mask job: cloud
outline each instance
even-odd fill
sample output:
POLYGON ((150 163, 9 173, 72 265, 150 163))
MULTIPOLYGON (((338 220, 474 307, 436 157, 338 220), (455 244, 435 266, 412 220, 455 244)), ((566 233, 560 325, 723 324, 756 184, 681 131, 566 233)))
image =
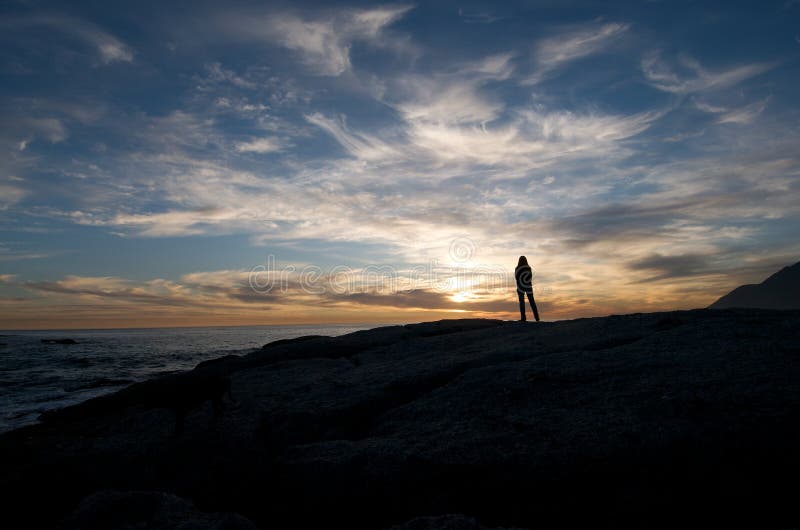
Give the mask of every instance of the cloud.
MULTIPOLYGON (((158 279, 135 281, 117 277, 92 277, 71 275, 57 281, 29 281, 15 284, 49 297, 68 297, 75 303, 89 307, 103 302, 125 307, 129 305, 159 309, 194 307, 253 310, 254 306, 260 311, 267 308, 286 307, 300 307, 342 309, 357 309, 365 306, 402 309, 413 309, 475 311, 504 311, 509 309, 509 303, 479 295, 462 302, 454 301, 452 293, 422 289, 403 291, 383 292, 366 285, 355 285, 344 291, 339 288, 331 290, 331 279, 324 275, 314 283, 303 282, 301 271, 279 275, 267 291, 255 289, 251 286, 251 274, 247 271, 221 270, 186 274, 177 281, 158 279)), ((15 281, 14 275, 2 275, 0 283, 10 283, 15 281)))
POLYGON ((525 175, 525 170, 542 168, 567 160, 576 160, 596 156, 608 159, 621 156, 621 147, 618 142, 641 133, 658 117, 659 113, 643 113, 627 116, 580 114, 569 112, 543 112, 531 109, 515 111, 512 121, 505 125, 483 127, 452 125, 421 120, 412 122, 407 133, 413 143, 439 162, 462 162, 516 169, 515 174, 525 175))
POLYGON ((644 131, 661 116, 662 112, 646 112, 629 115, 617 115, 545 110, 526 105, 508 109, 501 100, 492 100, 483 93, 482 88, 486 82, 509 79, 512 69, 510 62, 512 55, 505 53, 462 64, 447 73, 438 73, 430 77, 410 76, 400 81, 389 102, 398 112, 403 122, 380 133, 355 130, 348 126, 344 117, 332 118, 319 113, 305 115, 306 120, 330 134, 350 155, 360 161, 383 165, 391 163, 408 167, 404 179, 408 182, 416 175, 455 174, 475 164, 506 170, 504 176, 525 175, 527 170, 545 167, 566 160, 577 160, 595 156, 608 160, 622 156, 626 150, 619 143, 644 131))
POLYGON ((752 103, 743 107, 725 112, 716 120, 719 123, 751 124, 763 111, 766 107, 769 98, 752 103))
POLYGON ((708 274, 711 268, 719 285, 725 284, 725 271, 745 261, 754 259, 753 251, 760 255, 790 255, 794 245, 775 236, 769 220, 785 218, 788 224, 797 222, 797 216, 792 213, 791 201, 796 199, 800 188, 789 183, 789 175, 798 171, 798 159, 776 161, 773 155, 741 155, 721 160, 715 155, 643 169, 645 176, 636 183, 649 191, 636 194, 635 201, 610 203, 600 207, 593 206, 580 213, 574 208, 566 215, 556 215, 540 228, 545 233, 554 235, 561 248, 594 257, 603 262, 625 264, 627 270, 639 273, 631 281, 667 280, 675 276, 679 264, 688 267, 689 263, 678 259, 661 261, 653 256, 708 256, 709 267, 704 269, 696 261, 693 275, 708 274))
POLYGON ((474 81, 478 82, 491 81, 501 81, 509 78, 513 72, 514 68, 511 62, 514 56, 513 52, 505 52, 488 56, 459 65, 455 71, 457 75, 470 77, 474 81))
MULTIPOLYGON (((779 111, 786 96, 778 90, 770 101, 770 120, 758 119, 768 102, 724 97, 712 90, 741 83, 759 69, 706 70, 687 58, 671 62, 657 56, 644 77, 668 93, 692 94, 697 110, 682 104, 666 108, 650 87, 630 81, 641 75, 636 64, 600 91, 552 82, 532 90, 519 86, 523 51, 531 44, 510 34, 466 49, 446 35, 420 37, 419 42, 447 42, 416 63, 389 59, 382 50, 399 51, 398 22, 408 9, 239 10, 203 21, 205 32, 191 32, 196 47, 185 46, 155 65, 171 89, 155 108, 123 94, 97 116, 22 103, 2 129, 0 173, 25 177, 1 192, 26 209, 9 206, 8 224, 20 227, 34 216, 58 227, 68 223, 98 227, 124 238, 243 235, 265 251, 356 266, 375 261, 406 267, 451 260, 450 243, 459 236, 474 240, 474 263, 512 266, 521 252, 534 261, 552 315, 575 316, 612 311, 674 308, 706 304, 733 279, 706 276, 704 262, 724 270, 768 253, 787 257, 796 246, 785 233, 796 225, 800 170, 795 125, 779 111), (701 128, 702 138, 676 146, 663 141, 689 138, 701 128), (307 71, 337 79, 302 76, 307 71), (660 277, 655 286, 640 282, 660 277)), ((248 289, 241 271, 210 271, 167 280, 81 279, 74 277, 31 284, 30 289, 62 311, 74 300, 88 307, 178 308, 218 315, 290 306, 275 319, 322 307, 332 319, 342 312, 396 315, 406 311, 504 311, 507 303, 514 311, 513 291, 493 297, 471 287, 442 294, 428 285, 394 297, 368 290, 316 297, 300 290, 293 278, 285 292, 263 296, 248 289)), ((631 31, 627 24, 597 22, 547 35, 532 47, 539 80, 574 65, 593 75, 602 65, 588 59, 620 47, 631 31)), ((451 26, 465 28, 451 11, 451 26)), ((143 249, 161 244, 141 241, 143 249)))
POLYGON ((33 15, 4 17, 0 23, 0 27, 8 31, 19 30, 23 31, 32 27, 47 27, 74 37, 95 48, 103 64, 108 64, 116 62, 132 62, 134 54, 130 47, 114 36, 89 21, 75 17, 56 13, 43 13, 33 15))
MULTIPOLYGON (((48 258, 53 257, 54 253, 39 252, 14 249, 7 245, 0 243, 0 261, 6 262, 13 261, 48 258)), ((15 275, 6 275, 12 277, 15 275)))
POLYGON ((256 138, 247 142, 241 142, 236 144, 235 147, 236 151, 243 153, 257 153, 261 154, 279 151, 284 147, 283 143, 277 139, 273 138, 256 138))
MULTIPOLYGON (((504 208, 523 199, 531 172, 558 165, 560 172, 588 163, 594 169, 628 155, 624 142, 647 129, 657 115, 650 113, 622 116, 539 111, 526 107, 509 110, 510 123, 494 126, 439 123, 419 118, 405 120, 386 132, 351 129, 344 117, 313 113, 305 116, 306 121, 333 137, 346 151, 347 158, 330 155, 317 161, 285 166, 292 178, 276 178, 265 168, 237 169, 237 157, 230 157, 225 150, 230 142, 215 129, 216 123, 182 111, 150 119, 144 133, 151 151, 137 153, 125 162, 124 173, 132 175, 130 182, 119 180, 119 206, 111 209, 75 208, 66 218, 78 224, 113 227, 122 233, 147 237, 163 237, 246 232, 261 244, 278 239, 316 239, 340 241, 393 242, 391 246, 402 254, 419 253, 405 242, 437 239, 446 250, 449 240, 479 219, 502 224, 504 208), (522 179, 521 184, 503 193, 496 187, 485 197, 475 196, 492 179, 522 179), (450 206, 455 188, 446 181, 451 178, 465 179, 457 193, 468 201, 456 211, 450 206), (141 201, 130 201, 132 189, 141 201)), ((501 61, 479 61, 472 68, 462 64, 454 75, 504 75, 501 61)), ((568 185, 572 200, 589 192, 597 183, 556 180, 551 174, 550 187, 557 193, 568 185)), ((273 146, 256 144, 256 140, 231 144, 231 153, 273 146)), ((485 224, 488 233, 498 225, 485 224)))
POLYGON ((684 71, 683 75, 677 72, 664 61, 663 61, 659 52, 652 52, 645 55, 641 62, 641 68, 644 75, 650 85, 662 91, 680 94, 686 94, 724 89, 761 74, 775 67, 776 62, 754 63, 735 67, 727 70, 709 71, 693 58, 683 55, 678 62, 684 71))
POLYGON ((225 31, 237 37, 273 43, 295 52, 310 71, 323 76, 338 76, 351 69, 350 48, 355 42, 364 42, 382 46, 385 39, 384 30, 410 10, 412 6, 397 6, 358 10, 344 9, 329 12, 326 16, 306 17, 290 12, 250 13, 229 13, 221 15, 222 25, 225 31))
POLYGON ((536 73, 523 81, 523 84, 536 84, 542 81, 553 71, 573 61, 601 52, 628 31, 630 25, 621 23, 609 23, 599 24, 595 23, 582 28, 566 30, 556 35, 539 40, 535 45, 533 54, 537 67, 536 73))
POLYGON ((420 79, 415 82, 413 87, 416 92, 409 100, 398 105, 398 109, 402 112, 407 120, 420 120, 444 124, 449 123, 478 123, 491 121, 498 116, 504 105, 498 101, 492 102, 478 94, 476 87, 457 83, 445 85, 433 80, 420 79))
POLYGON ((505 18, 500 16, 494 15, 488 12, 479 11, 473 12, 469 12, 459 7, 458 14, 464 23, 490 24, 505 18))
POLYGON ((209 207, 201 209, 190 210, 182 209, 156 213, 132 214, 127 213, 114 215, 111 219, 97 218, 79 211, 71 212, 71 217, 77 224, 100 226, 113 226, 136 229, 140 236, 153 237, 187 236, 211 233, 230 233, 236 225, 236 221, 240 219, 239 214, 235 209, 209 207))
POLYGON ((388 294, 383 294, 371 292, 361 292, 338 295, 332 294, 325 297, 323 303, 355 305, 360 306, 375 306, 395 308, 404 308, 428 310, 456 310, 461 312, 506 313, 514 310, 514 304, 510 303, 508 295, 504 299, 455 301, 452 293, 448 293, 422 289, 408 292, 399 292, 388 294))
POLYGON ((174 306, 190 304, 192 300, 176 295, 180 294, 177 287, 163 281, 155 281, 139 285, 134 282, 124 279, 115 277, 92 277, 68 276, 62 280, 56 281, 46 281, 26 282, 22 285, 28 289, 46 293, 115 300, 133 303, 153 304, 174 306))
POLYGON ((502 53, 461 65, 452 72, 429 76, 409 76, 400 81, 400 89, 403 93, 400 101, 394 104, 407 120, 417 120, 440 123, 481 123, 491 121, 499 115, 504 106, 502 102, 490 100, 480 93, 481 86, 491 81, 501 81, 507 79, 513 71, 511 60, 513 56, 509 53, 502 53))
POLYGON ((175 110, 165 115, 148 117, 143 121, 141 130, 133 133, 151 145, 161 150, 168 148, 172 150, 196 148, 207 148, 224 143, 223 137, 213 128, 215 119, 182 110, 175 110))
POLYGON ((395 158, 398 154, 397 150, 375 136, 351 132, 346 125, 344 118, 336 119, 331 119, 319 113, 304 116, 306 120, 320 128, 329 134, 349 153, 358 159, 376 161, 395 158))
POLYGON ((231 112, 247 118, 270 117, 271 112, 302 103, 308 103, 312 98, 314 91, 299 85, 294 78, 284 75, 277 75, 273 68, 256 63, 252 63, 238 70, 227 68, 217 61, 204 65, 204 71, 191 77, 195 84, 193 98, 198 104, 202 101, 212 105, 214 110, 231 112))
POLYGON ((365 310, 373 314, 385 313, 394 318, 406 319, 420 311, 426 311, 443 316, 452 311, 482 315, 504 315, 515 310, 510 274, 502 284, 502 290, 487 288, 478 280, 470 293, 430 288, 428 278, 406 284, 397 280, 411 280, 411 271, 371 267, 350 270, 348 277, 336 276, 330 269, 310 277, 301 263, 292 268, 261 271, 253 288, 251 272, 239 270, 217 270, 185 274, 176 280, 154 279, 137 281, 118 277, 68 276, 56 281, 35 281, 19 282, 12 276, 0 276, 0 284, 8 282, 37 294, 33 306, 55 311, 70 306, 72 314, 116 315, 128 311, 141 312, 174 318, 187 313, 217 312, 226 316, 263 316, 265 311, 271 311, 276 319, 286 318, 276 309, 284 309, 294 314, 363 315, 365 310), (381 276, 384 272, 399 276, 381 276))
POLYGON ((28 193, 26 190, 12 185, 0 183, 0 210, 5 210, 21 201, 28 193))
POLYGON ((708 113, 716 114, 726 112, 727 108, 725 107, 713 105, 701 99, 694 97, 692 99, 697 109, 702 111, 708 113))
MULTIPOLYGON (((14 122, 13 131, 18 137, 22 137, 18 144, 18 149, 23 152, 35 138, 43 138, 52 143, 58 143, 64 141, 68 136, 68 131, 61 119, 49 117, 18 116, 14 122)), ((8 132, 12 133, 10 129, 8 132)))
POLYGON ((525 175, 527 170, 544 167, 566 159, 579 159, 597 155, 610 160, 621 155, 619 142, 642 132, 660 116, 661 112, 646 112, 623 116, 591 112, 549 111, 542 107, 525 104, 509 107, 506 100, 493 95, 494 83, 510 80, 514 72, 513 53, 505 52, 465 62, 426 76, 418 75, 404 76, 393 83, 384 100, 398 112, 403 121, 390 131, 391 142, 381 140, 373 134, 347 129, 329 120, 324 123, 317 120, 317 124, 329 132, 353 155, 360 159, 385 162, 403 159, 419 168, 410 174, 441 173, 443 166, 451 170, 453 174, 473 164, 513 170, 504 175, 525 175))
POLYGON ((43 139, 53 144, 62 142, 70 136, 66 123, 72 121, 76 121, 80 123, 88 123, 94 120, 100 111, 91 112, 83 106, 60 101, 54 101, 31 98, 8 98, 0 103, 0 109, 5 119, 0 120, 0 148, 4 151, 12 151, 24 152, 30 148, 32 142, 38 139, 43 139))
POLYGON ((706 254, 686 254, 665 256, 657 253, 642 258, 631 262, 626 265, 629 269, 636 271, 648 271, 656 275, 639 281, 645 282, 687 277, 705 274, 713 270, 711 256, 706 254))
POLYGON ((275 296, 254 291, 249 284, 249 273, 244 271, 223 270, 183 275, 177 282, 158 278, 144 281, 136 281, 118 277, 92 277, 71 275, 57 281, 30 281, 19 284, 26 289, 50 296, 66 296, 75 301, 81 301, 84 306, 91 307, 101 303, 109 303, 119 306, 144 306, 155 309, 186 308, 197 308, 229 310, 255 303, 264 304, 276 300, 275 296))
POLYGON ((225 68, 218 62, 207 64, 205 68, 208 76, 204 79, 205 83, 229 83, 237 87, 247 89, 254 89, 258 86, 256 82, 247 79, 237 74, 233 71, 225 68))
POLYGON ((563 242, 571 246, 584 247, 606 242, 620 243, 647 240, 655 241, 669 234, 674 228, 670 226, 670 221, 681 218, 690 207, 697 203, 690 201, 668 203, 663 202, 659 205, 610 204, 584 212, 559 218, 553 221, 551 229, 568 237, 563 242))

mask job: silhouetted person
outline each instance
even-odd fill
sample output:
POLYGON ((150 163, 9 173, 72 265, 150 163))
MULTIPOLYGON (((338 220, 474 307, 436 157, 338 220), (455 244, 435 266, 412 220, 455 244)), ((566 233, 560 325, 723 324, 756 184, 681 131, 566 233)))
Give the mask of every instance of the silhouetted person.
POLYGON ((521 320, 526 322, 525 297, 526 293, 531 306, 535 320, 538 322, 540 319, 535 301, 533 297, 532 276, 533 276, 531 267, 529 266, 525 256, 520 256, 515 272, 515 276, 519 301, 521 320))

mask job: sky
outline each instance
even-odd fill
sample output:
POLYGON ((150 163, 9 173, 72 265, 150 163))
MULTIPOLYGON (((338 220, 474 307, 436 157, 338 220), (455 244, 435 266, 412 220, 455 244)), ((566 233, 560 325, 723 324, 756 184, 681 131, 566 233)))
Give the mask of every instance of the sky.
POLYGON ((586 1, 361 3, 303 2, 54 2, 31 0, 0 4, 0 329, 130 327, 410 321, 474 317, 519 318, 512 272, 521 254, 533 265, 536 302, 544 320, 704 307, 739 284, 757 282, 800 257, 800 2, 586 1))

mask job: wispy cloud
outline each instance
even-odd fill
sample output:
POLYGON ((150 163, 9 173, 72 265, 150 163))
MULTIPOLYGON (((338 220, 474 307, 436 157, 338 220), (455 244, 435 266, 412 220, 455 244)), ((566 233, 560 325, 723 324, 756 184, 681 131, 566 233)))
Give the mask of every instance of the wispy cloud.
POLYGON ((326 76, 338 76, 351 69, 350 47, 356 42, 365 42, 383 46, 384 30, 410 10, 411 6, 379 7, 361 10, 343 9, 328 12, 326 16, 311 17, 292 12, 255 13, 251 12, 221 14, 221 23, 224 30, 237 37, 274 43, 296 53, 307 67, 316 74, 326 76))
POLYGON ((155 148, 164 151, 170 149, 174 152, 179 149, 196 148, 207 148, 212 145, 224 142, 221 136, 214 128, 214 117, 200 116, 194 113, 181 110, 175 110, 165 115, 148 117, 141 122, 142 128, 133 133, 155 148))
POLYGON ((236 143, 235 148, 237 152, 244 153, 257 153, 261 154, 275 152, 281 150, 284 146, 280 140, 273 138, 255 138, 249 141, 236 143))
POLYGON ((441 123, 482 123, 496 119, 505 105, 499 100, 493 101, 481 92, 481 87, 490 81, 501 81, 509 78, 513 70, 512 53, 501 53, 461 64, 452 70, 426 76, 408 76, 399 81, 398 86, 401 92, 400 101, 393 105, 409 120, 441 123))
POLYGON ((630 25, 621 23, 595 23, 585 27, 566 29, 558 34, 542 39, 535 44, 533 56, 537 66, 535 74, 524 80, 524 84, 535 84, 540 82, 555 70, 571 62, 600 52, 606 49, 616 40, 628 31, 630 25))
POLYGON ((761 74, 775 67, 776 63, 772 62, 752 63, 724 70, 711 71, 702 66, 697 60, 687 56, 681 56, 678 62, 679 66, 683 69, 683 73, 679 73, 662 58, 660 52, 652 52, 645 55, 641 62, 642 72, 651 86, 663 91, 679 94, 685 94, 723 89, 736 85, 746 80, 761 74))
MULTIPOLYGON (((225 248, 251 244, 208 267, 243 267, 260 252, 358 267, 370 262, 391 263, 407 272, 422 264, 452 262, 451 243, 463 237, 473 242, 471 263, 510 267, 522 253, 534 262, 548 317, 702 306, 743 279, 732 272, 763 270, 800 252, 792 236, 798 223, 800 160, 793 94, 784 87, 796 65, 754 62, 688 37, 679 44, 715 61, 707 64, 663 53, 646 55, 629 44, 638 38, 667 43, 673 34, 648 16, 626 22, 594 18, 603 8, 559 10, 496 19, 491 13, 402 6, 341 8, 318 5, 245 6, 201 8, 196 19, 169 6, 145 28, 125 14, 126 35, 137 35, 137 53, 120 41, 106 49, 86 35, 78 19, 77 29, 57 27, 53 18, 14 25, 15 48, 30 71, 8 67, 13 82, 3 84, 0 129, 0 203, 4 227, 24 241, 32 222, 64 234, 0 250, 0 259, 15 259, 47 252, 52 257, 79 238, 105 233, 110 248, 142 248, 142 257, 175 272, 170 277, 136 281, 126 264, 97 279, 92 256, 69 255, 72 277, 46 278, 54 263, 38 260, 3 292, 27 289, 32 300, 21 305, 35 324, 37 315, 115 315, 118 320, 151 313, 177 324, 189 315, 257 321, 266 309, 274 319, 334 320, 344 314, 389 320, 421 310, 435 312, 408 318, 432 318, 456 310, 502 316, 514 309, 513 291, 487 294, 475 286, 439 293, 432 284, 398 296, 369 290, 316 297, 300 290, 292 278, 286 292, 263 296, 248 289, 242 270, 201 271, 221 259, 215 246, 198 239, 211 236, 225 248), (176 255, 184 244, 200 257, 190 266, 160 251, 167 242, 149 238, 172 238, 176 255), (100 70, 91 84, 75 59, 88 55, 98 64, 133 64, 100 70), (55 57, 46 56, 36 38, 46 33, 64 37, 55 57), (163 57, 165 31, 177 44, 163 57)), ((754 57, 771 58, 771 45, 753 48, 754 57)), ((700 35, 705 22, 691 19, 691 35, 700 35)))
POLYGON ((22 136, 19 146, 19 151, 24 151, 29 143, 35 138, 40 137, 45 139, 52 143, 56 143, 64 141, 68 136, 68 130, 60 119, 51 117, 35 117, 27 116, 25 117, 20 117, 16 120, 15 127, 17 134, 22 136))
POLYGON ((765 110, 769 98, 752 103, 743 107, 724 112, 717 120, 718 123, 750 124, 765 110))
POLYGON ((0 27, 7 31, 25 31, 32 27, 44 27, 76 37, 94 48, 103 64, 108 64, 116 62, 132 62, 134 55, 133 51, 129 46, 113 35, 87 20, 59 13, 42 13, 38 14, 4 17, 0 23, 0 27))
POLYGON ((307 121, 317 126, 329 134, 349 153, 359 159, 371 161, 387 160, 396 157, 398 153, 396 149, 376 136, 352 132, 348 128, 344 118, 334 119, 325 116, 319 113, 304 116, 307 121))
POLYGON ((504 19, 506 17, 499 16, 487 11, 471 11, 459 8, 458 13, 459 17, 466 23, 485 24, 490 24, 504 19))
POLYGON ((240 88, 253 89, 257 87, 257 83, 254 81, 241 76, 232 70, 224 68, 219 62, 214 62, 207 65, 206 66, 207 77, 203 80, 207 82, 226 82, 240 88))
POLYGON ((770 98, 768 97, 740 107, 733 108, 717 105, 713 105, 703 100, 696 98, 692 98, 696 108, 704 112, 717 115, 715 122, 721 124, 727 123, 744 124, 750 124, 764 111, 770 98))
POLYGON ((413 122, 409 131, 409 135, 413 143, 440 161, 466 161, 483 165, 517 169, 513 174, 525 175, 525 169, 543 168, 559 162, 595 156, 607 159, 619 156, 621 147, 618 142, 644 131, 659 114, 646 113, 629 116, 578 114, 567 112, 552 112, 544 113, 530 109, 516 111, 514 120, 507 125, 492 127, 458 126, 427 122, 413 122))
POLYGON ((14 185, 0 183, 0 210, 4 210, 21 201, 27 194, 26 190, 14 185))
MULTIPOLYGON (((161 317, 179 312, 220 311, 227 315, 246 316, 265 319, 265 310, 272 311, 286 309, 296 314, 321 314, 357 315, 365 309, 373 312, 379 307, 399 318, 419 310, 438 311, 442 314, 453 311, 487 314, 508 313, 509 305, 487 290, 470 296, 468 300, 454 299, 453 293, 424 287, 407 290, 388 289, 381 283, 389 277, 376 276, 364 271, 352 271, 356 275, 366 274, 372 281, 347 286, 335 282, 334 278, 324 275, 315 277, 312 283, 302 271, 282 272, 270 281, 271 288, 267 290, 253 289, 250 271, 219 270, 215 271, 189 273, 174 281, 159 279, 136 281, 118 277, 96 277, 71 275, 55 281, 36 281, 20 282, 12 275, 0 275, 0 283, 25 289, 38 295, 38 305, 45 304, 49 307, 61 308, 68 303, 74 309, 69 313, 86 314, 97 319, 98 312, 145 311, 161 317)), ((272 318, 282 318, 278 311, 272 318)))
POLYGON ((698 110, 708 113, 716 114, 726 112, 727 108, 722 106, 716 105, 711 104, 704 100, 694 97, 693 96, 692 100, 698 110))
MULTIPOLYGON (((24 260, 41 259, 53 257, 53 254, 39 251, 32 251, 27 248, 14 248, 20 245, 11 245, 3 243, 0 243, 0 261, 6 262, 24 260)), ((6 277, 6 283, 10 283, 15 276, 16 275, 0 275, 0 283, 2 283, 2 276, 6 277)))
POLYGON ((630 269, 647 271, 656 274, 641 281, 654 281, 666 279, 683 278, 709 272, 716 272, 712 264, 712 256, 704 254, 696 254, 664 255, 656 253, 634 261, 626 265, 630 269))

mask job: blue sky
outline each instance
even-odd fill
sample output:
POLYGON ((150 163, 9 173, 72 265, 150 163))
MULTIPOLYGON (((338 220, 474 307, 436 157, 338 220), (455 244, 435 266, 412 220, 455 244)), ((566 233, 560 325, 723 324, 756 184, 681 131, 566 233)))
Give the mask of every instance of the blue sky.
POLYGON ((800 2, 557 2, 463 3, 135 2, 5 2, 0 9, 0 328, 419 320, 445 316, 513 316, 514 291, 485 281, 486 271, 512 270, 520 253, 532 261, 544 317, 554 318, 704 306, 739 283, 757 281, 800 256, 797 239, 800 160, 800 2), (400 279, 416 278, 413 293, 377 289, 361 274, 346 293, 302 288, 304 269, 329 286, 335 266, 357 275, 370 266, 390 267, 400 279), (251 288, 252 271, 274 257, 275 268, 293 266, 282 292, 259 293, 251 288), (469 282, 453 279, 464 270, 472 271, 469 282), (412 272, 436 269, 438 278, 412 272))

